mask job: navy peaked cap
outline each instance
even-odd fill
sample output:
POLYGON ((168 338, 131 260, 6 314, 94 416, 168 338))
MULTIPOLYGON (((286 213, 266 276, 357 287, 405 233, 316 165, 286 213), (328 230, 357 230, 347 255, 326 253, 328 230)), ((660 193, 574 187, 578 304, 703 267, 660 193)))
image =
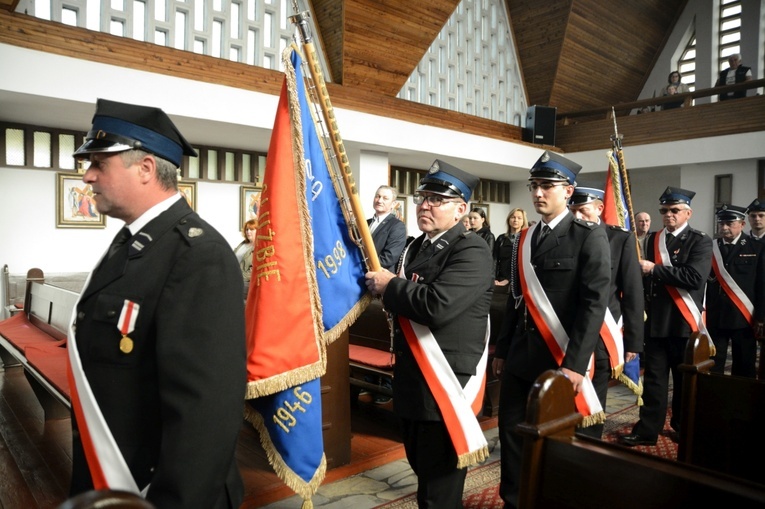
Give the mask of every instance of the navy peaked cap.
POLYGON ((728 221, 745 220, 747 211, 746 208, 733 205, 723 204, 716 212, 716 217, 717 221, 728 221))
POLYGON ((545 151, 530 170, 530 175, 529 180, 538 179, 562 181, 566 181, 572 185, 576 185, 576 178, 582 166, 564 157, 549 151, 545 151))
POLYGON ((760 211, 765 211, 765 201, 761 201, 757 199, 755 199, 747 208, 747 213, 751 212, 760 211))
POLYGON ((663 194, 660 196, 659 201, 661 205, 679 204, 683 203, 690 206, 692 200, 696 193, 695 192, 679 188, 671 187, 667 187, 663 194))
POLYGON ((470 199, 472 194, 480 179, 446 162, 436 159, 430 167, 426 176, 421 179, 417 192, 424 191, 442 195, 460 197, 467 203, 470 199))
POLYGON ((595 200, 599 200, 603 201, 604 197, 604 191, 600 189, 588 187, 581 187, 577 186, 569 201, 569 205, 579 205, 589 203, 595 200))
POLYGON ((91 129, 87 134, 85 143, 75 151, 74 158, 93 153, 115 153, 133 149, 142 150, 167 160, 180 167, 184 155, 196 157, 197 153, 176 127, 168 116, 159 108, 122 103, 98 98, 91 129))

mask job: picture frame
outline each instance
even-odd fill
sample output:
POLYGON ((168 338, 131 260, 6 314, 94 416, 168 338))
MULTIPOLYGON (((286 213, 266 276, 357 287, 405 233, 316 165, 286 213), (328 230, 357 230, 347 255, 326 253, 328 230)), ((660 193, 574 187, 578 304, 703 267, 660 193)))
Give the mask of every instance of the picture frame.
POLYGON ((474 202, 473 201, 470 205, 469 211, 468 212, 472 211, 475 208, 480 208, 484 210, 486 216, 486 220, 490 223, 490 208, 489 204, 474 202))
POLYGON ((240 217, 239 228, 241 229, 246 221, 253 219, 257 220, 260 204, 260 200, 262 191, 262 187, 258 186, 241 186, 240 193, 240 217))
POLYGON ((197 211, 197 182, 179 182, 178 187, 179 191, 183 194, 187 201, 190 207, 195 211, 197 211))
POLYGON ((391 213, 392 213, 401 221, 406 225, 407 207, 407 196, 399 196, 391 209, 391 213))
POLYGON ((83 181, 83 175, 75 172, 58 172, 57 176, 56 195, 56 228, 106 228, 106 216, 96 210, 92 187, 83 181))

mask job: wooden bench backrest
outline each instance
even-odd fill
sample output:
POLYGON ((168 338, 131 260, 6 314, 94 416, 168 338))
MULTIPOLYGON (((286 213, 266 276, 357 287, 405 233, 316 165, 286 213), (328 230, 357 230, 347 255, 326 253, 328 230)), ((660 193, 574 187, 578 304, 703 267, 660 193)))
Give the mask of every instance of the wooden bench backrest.
POLYGON ((709 507, 718 504, 738 508, 761 507, 765 504, 765 489, 748 481, 702 468, 656 457, 618 445, 574 435, 574 426, 583 417, 574 410, 572 384, 560 373, 550 370, 538 378, 530 394, 526 422, 517 427, 525 437, 519 507, 523 509, 572 509, 586 507, 609 507, 618 505, 622 509, 644 509, 648 507, 709 507))
POLYGON ((765 457, 765 395, 765 381, 708 372, 712 365, 707 337, 695 332, 689 339, 685 355, 685 362, 680 367, 684 374, 681 439, 678 450, 678 461, 700 466, 760 483, 765 484, 765 471, 762 465, 765 457))
POLYGON ((31 323, 57 339, 65 338, 71 318, 73 309, 78 299, 78 294, 69 290, 45 284, 34 280, 29 286, 28 296, 25 302, 25 306, 28 310, 27 315, 31 323))

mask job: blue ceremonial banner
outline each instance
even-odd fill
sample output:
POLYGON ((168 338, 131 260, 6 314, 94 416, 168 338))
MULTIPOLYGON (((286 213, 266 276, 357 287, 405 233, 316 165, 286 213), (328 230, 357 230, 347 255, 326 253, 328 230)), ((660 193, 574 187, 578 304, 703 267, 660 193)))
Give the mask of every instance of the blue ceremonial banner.
MULTIPOLYGON (((315 110, 308 104, 299 54, 293 50, 292 65, 295 70, 303 132, 303 140, 306 163, 306 199, 312 222, 315 267, 321 301, 323 308, 322 319, 325 336, 330 344, 356 319, 367 302, 368 295, 364 281, 365 267, 361 251, 353 242, 330 174, 321 141, 318 135, 313 115, 315 110)), ((328 152, 332 147, 325 147, 328 152)))
POLYGON ((309 102, 298 52, 289 47, 283 54, 285 76, 268 153, 253 258, 253 274, 246 306, 248 357, 248 376, 246 417, 258 430, 270 463, 279 477, 304 499, 303 508, 312 507, 311 498, 324 479, 326 467, 323 444, 320 378, 326 371, 326 346, 333 341, 356 319, 370 299, 364 284, 365 267, 360 248, 353 243, 317 129, 309 102))

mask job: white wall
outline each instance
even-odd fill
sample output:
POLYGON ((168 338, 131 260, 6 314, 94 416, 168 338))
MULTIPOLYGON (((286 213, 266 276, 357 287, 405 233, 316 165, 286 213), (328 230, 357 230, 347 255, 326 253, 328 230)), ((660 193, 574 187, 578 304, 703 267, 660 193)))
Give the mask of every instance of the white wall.
MULTIPOLYGON (((49 273, 88 272, 94 266, 123 224, 120 220, 106 218, 106 228, 56 228, 56 191, 57 171, 0 168, 0 184, 4 197, 0 202, 0 266, 7 263, 12 274, 25 274, 29 268, 38 267, 49 273)), ((241 241, 239 218, 239 185, 200 182, 197 186, 197 209, 201 216, 221 233, 233 247, 241 241)))

